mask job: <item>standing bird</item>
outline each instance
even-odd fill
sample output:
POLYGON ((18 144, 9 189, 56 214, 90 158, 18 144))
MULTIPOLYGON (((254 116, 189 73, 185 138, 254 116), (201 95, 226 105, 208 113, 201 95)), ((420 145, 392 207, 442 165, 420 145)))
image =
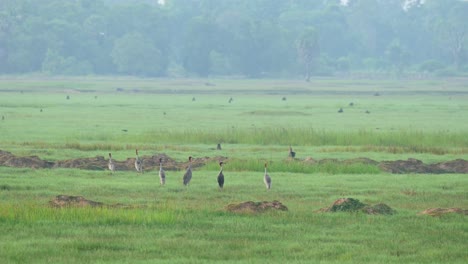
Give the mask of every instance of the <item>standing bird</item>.
POLYGON ((142 165, 143 161, 139 158, 138 153, 138 149, 136 149, 136 156, 135 163, 135 167, 137 171, 138 172, 144 173, 143 172, 143 167, 142 165))
POLYGON ((271 177, 268 175, 267 170, 267 163, 265 163, 265 167, 264 182, 266 186, 266 187, 268 190, 271 189, 271 177))
POLYGON ((221 162, 219 163, 220 167, 220 171, 217 178, 218 184, 221 190, 223 189, 224 183, 223 165, 225 163, 221 162))
POLYGON ((187 169, 183 177, 183 183, 186 187, 188 185, 192 177, 192 171, 191 166, 192 158, 190 155, 189 160, 189 164, 187 169))
POLYGON ((295 158, 296 152, 293 151, 291 145, 289 147, 289 157, 294 158, 295 158))
POLYGON ((162 158, 159 159, 160 165, 159 175, 160 179, 160 184, 163 185, 165 184, 166 178, 165 172, 162 167, 162 158))
POLYGON ((108 167, 111 172, 111 174, 113 174, 115 170, 115 165, 112 159, 112 155, 113 154, 109 153, 109 158, 108 167))

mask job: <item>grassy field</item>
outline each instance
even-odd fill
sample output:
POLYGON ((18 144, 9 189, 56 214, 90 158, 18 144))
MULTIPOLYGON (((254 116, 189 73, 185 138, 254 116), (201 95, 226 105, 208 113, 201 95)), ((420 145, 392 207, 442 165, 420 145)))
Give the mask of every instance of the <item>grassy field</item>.
POLYGON ((344 159, 367 157, 378 161, 416 158, 428 163, 468 158, 468 81, 459 79, 406 81, 344 80, 315 80, 310 83, 284 80, 175 80, 112 78, 36 78, 2 77, 0 84, 0 148, 19 156, 34 155, 50 161, 88 157, 106 156, 109 151, 117 161, 133 157, 135 148, 140 149, 140 155, 166 154, 179 161, 185 161, 189 155, 196 157, 227 157, 225 191, 218 191, 216 181, 218 166, 213 162, 194 170, 193 180, 187 189, 182 184, 183 171, 167 171, 167 186, 160 187, 156 170, 141 175, 127 171, 109 172, 72 169, 33 169, 0 167, 0 258, 2 263, 272 263, 467 263, 468 222, 462 214, 433 217, 418 215, 423 210, 434 207, 460 207, 468 210, 468 178, 462 174, 411 174, 395 175, 382 172, 373 166, 352 166, 306 167, 300 162, 292 162, 287 159, 288 146, 292 145, 299 159, 344 159), (318 209, 329 206, 340 197, 352 197, 369 204, 386 203, 399 213, 389 216, 375 216, 358 213, 316 213, 318 209), (286 212, 273 212, 257 215, 228 213, 225 209, 227 204, 248 201, 280 201, 290 209, 286 212), (126 207, 78 208, 55 209, 47 204, 58 194, 78 195, 110 205, 122 204, 126 207), (263 164, 266 160, 271 164, 272 190, 267 192, 263 183, 263 164), (215 150, 217 142, 222 144, 223 150, 215 150))

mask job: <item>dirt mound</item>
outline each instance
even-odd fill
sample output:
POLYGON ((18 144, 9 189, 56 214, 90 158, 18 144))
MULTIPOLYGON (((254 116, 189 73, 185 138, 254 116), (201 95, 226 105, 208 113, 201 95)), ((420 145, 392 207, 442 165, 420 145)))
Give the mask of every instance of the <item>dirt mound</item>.
POLYGON ((360 158, 349 159, 342 161, 346 164, 351 164, 360 163, 370 165, 376 165, 380 163, 376 161, 368 158, 362 157, 358 157, 360 158))
MULTIPOLYGON (((91 158, 82 158, 66 160, 61 160, 53 162, 41 160, 38 156, 18 157, 9 152, 0 150, 0 166, 38 168, 74 168, 90 170, 107 170, 108 164, 108 159, 102 156, 98 156, 91 158)), ((158 155, 140 157, 143 161, 143 166, 144 170, 159 170, 159 159, 162 158, 165 170, 184 170, 188 165, 188 161, 178 162, 174 160, 165 154, 156 154, 158 155)), ((203 166, 207 163, 215 161, 218 162, 227 160, 227 157, 218 156, 216 157, 208 157, 194 158, 192 161, 192 167, 195 168, 203 166)), ((115 167, 116 171, 123 171, 134 170, 134 166, 135 158, 128 158, 124 161, 120 161, 114 160, 115 167)))
MULTIPOLYGON (((303 162, 311 165, 316 164, 340 163, 349 164, 361 163, 365 164, 378 165, 381 170, 391 173, 429 173, 433 174, 442 173, 468 173, 468 161, 460 159, 432 164, 424 164, 421 160, 414 159, 378 162, 367 158, 362 158, 350 159, 341 161, 337 159, 329 159, 315 160, 308 156, 303 162)), ((52 162, 42 160, 36 156, 18 157, 9 152, 0 150, 0 166, 38 168, 74 168, 92 170, 107 170, 108 159, 102 156, 98 156, 93 158, 82 158, 52 162)), ((188 165, 188 161, 178 162, 174 160, 165 154, 158 154, 151 156, 142 156, 144 170, 157 170, 159 167, 159 159, 162 158, 164 162, 164 170, 184 170, 188 165)), ((193 168, 201 167, 210 162, 218 162, 227 160, 227 157, 218 156, 214 157, 207 157, 193 158, 192 163, 193 168)), ((123 161, 114 160, 116 171, 134 170, 134 166, 135 158, 128 158, 123 161)))
POLYGON ((260 213, 271 210, 287 211, 288 209, 287 207, 280 202, 275 200, 276 201, 268 202, 269 201, 257 202, 249 201, 237 204, 231 204, 227 206, 227 210, 230 212, 241 213, 260 213))
POLYGON ((340 198, 333 203, 332 206, 320 209, 318 212, 363 212, 367 214, 375 214, 390 215, 396 213, 392 208, 385 204, 381 203, 374 205, 368 205, 363 203, 356 199, 352 198, 340 198))
POLYGON ((94 207, 103 206, 103 203, 88 200, 81 196, 58 195, 52 200, 48 203, 53 207, 59 208, 68 207, 88 207, 86 206, 94 207))
POLYGON ((83 158, 75 159, 60 161, 55 162, 54 166, 52 167, 57 168, 77 168, 89 170, 103 170, 107 168, 108 161, 103 158, 105 157, 99 156, 92 158, 83 158))
POLYGON ((25 167, 38 169, 36 168, 50 168, 54 165, 52 164, 54 163, 41 160, 39 157, 35 156, 16 157, 16 156, 9 152, 4 151, 0 150, 0 165, 11 167, 16 167, 25 168, 25 167))
POLYGON ((421 160, 411 159, 406 160, 388 161, 384 161, 379 164, 380 169, 392 173, 400 174, 405 173, 429 173, 433 174, 450 173, 468 173, 468 161, 461 159, 450 161, 432 164, 424 164, 421 160))
POLYGON ((468 173, 468 161, 461 159, 456 159, 458 160, 454 160, 445 162, 437 163, 432 166, 434 166, 446 172, 453 173, 468 173))
POLYGON ((378 204, 370 206, 367 206, 362 209, 362 211, 368 214, 374 214, 387 215, 391 215, 396 213, 396 211, 387 205, 383 203, 380 203, 378 204))
POLYGON ((464 210, 460 208, 431 208, 418 213, 421 215, 439 216, 450 213, 456 213, 466 215, 468 215, 468 210, 464 210))

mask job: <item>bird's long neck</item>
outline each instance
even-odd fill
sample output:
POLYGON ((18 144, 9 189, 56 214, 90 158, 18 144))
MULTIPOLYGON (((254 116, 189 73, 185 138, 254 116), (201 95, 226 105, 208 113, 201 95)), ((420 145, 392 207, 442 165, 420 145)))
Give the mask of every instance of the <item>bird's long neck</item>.
POLYGON ((265 174, 267 174, 267 167, 265 165, 265 174))
POLYGON ((223 170, 223 165, 221 165, 220 168, 220 172, 224 171, 223 170))
POLYGON ((162 162, 160 162, 160 170, 162 170, 162 162))

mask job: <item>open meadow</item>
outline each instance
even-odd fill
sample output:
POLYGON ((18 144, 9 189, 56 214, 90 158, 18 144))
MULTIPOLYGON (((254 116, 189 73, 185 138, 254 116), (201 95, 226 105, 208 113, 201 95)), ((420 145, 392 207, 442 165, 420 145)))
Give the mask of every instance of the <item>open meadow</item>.
POLYGON ((119 163, 135 156, 135 148, 145 158, 164 155, 183 165, 191 155, 195 159, 206 158, 207 163, 193 168, 193 178, 188 187, 182 184, 183 169, 166 169, 166 186, 159 186, 158 168, 147 169, 142 175, 134 170, 117 170, 112 175, 106 168, 84 169, 59 167, 31 168, 26 162, 0 167, 0 263, 345 263, 466 263, 468 259, 468 223, 466 215, 453 213, 435 217, 418 214, 429 208, 468 208, 468 173, 390 173, 379 167, 378 162, 413 159, 429 164, 459 159, 468 160, 468 79, 412 80, 343 80, 319 79, 308 82, 289 80, 167 79, 144 79, 99 77, 75 78, 1 77, 0 82, 0 150, 19 157, 35 156, 50 163, 101 156, 107 160, 109 151, 119 163), (337 199, 351 197, 367 204, 385 203, 397 212, 391 215, 370 215, 360 212, 317 212, 322 208, 331 206, 337 199), (235 213, 225 210, 230 203, 270 201, 279 200, 289 210, 260 213, 235 213), (105 204, 98 207, 74 207, 54 208, 48 203, 58 195, 80 196, 105 204), (224 160, 225 187, 220 191, 216 180, 219 160, 224 160), (272 190, 267 190, 263 182, 265 161, 272 180, 272 190), (349 163, 340 161, 367 158, 377 163, 349 163), (295 159, 287 157, 290 144, 296 153, 295 159), (220 142, 222 150, 215 149, 220 142))

